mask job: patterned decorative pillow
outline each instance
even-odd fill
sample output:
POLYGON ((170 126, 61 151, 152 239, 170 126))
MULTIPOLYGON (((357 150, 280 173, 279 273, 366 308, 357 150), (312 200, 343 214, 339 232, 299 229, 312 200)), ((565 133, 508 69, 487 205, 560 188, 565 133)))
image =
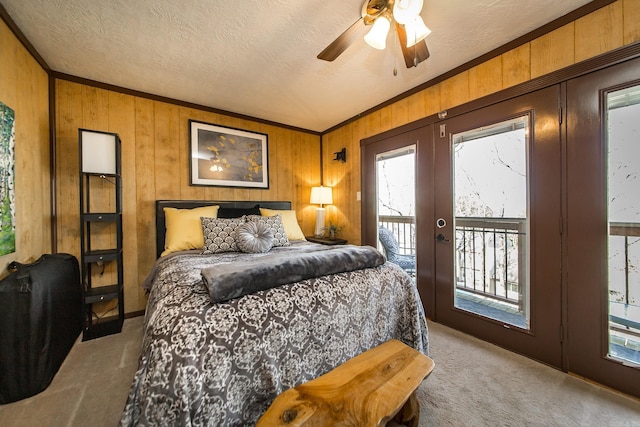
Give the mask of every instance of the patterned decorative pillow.
POLYGON ((270 216, 250 215, 245 218, 249 222, 258 222, 262 221, 270 228, 273 234, 273 247, 288 246, 290 245, 290 243, 283 225, 282 220, 280 214, 274 216, 270 216))
POLYGON ((202 254, 209 254, 227 252, 238 252, 236 237, 236 230, 241 224, 245 223, 245 217, 225 219, 223 218, 214 218, 202 217, 201 219, 204 237, 204 246, 202 254))
POLYGON ((268 252, 273 246, 274 241, 272 228, 267 225, 264 221, 249 221, 242 224, 236 229, 237 239, 236 239, 238 248, 243 252, 250 253, 261 253, 268 252))

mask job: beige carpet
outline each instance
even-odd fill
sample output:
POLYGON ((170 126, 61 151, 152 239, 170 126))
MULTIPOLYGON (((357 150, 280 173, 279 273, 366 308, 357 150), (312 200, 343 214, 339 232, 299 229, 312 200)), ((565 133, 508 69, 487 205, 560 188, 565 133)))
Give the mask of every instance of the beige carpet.
POLYGON ((7 427, 21 426, 28 427, 55 427, 72 426, 85 427, 117 426, 137 365, 141 344, 143 317, 125 320, 122 333, 83 342, 78 339, 48 388, 35 396, 10 404, 0 406, 0 426, 7 427))
POLYGON ((436 323, 429 322, 431 356, 435 362, 434 370, 418 389, 418 395, 421 402, 421 426, 640 426, 640 401, 608 390, 529 359, 436 323))
MULTIPOLYGON (((430 321, 431 355, 436 364, 434 371, 417 390, 421 405, 421 426, 640 426, 640 401, 604 389, 430 321)), ((98 426, 112 427, 117 425, 136 366, 141 340, 143 319, 139 317, 125 321, 123 333, 86 342, 77 342, 50 386, 43 392, 33 397, 12 404, 0 406, 0 426, 98 426)))

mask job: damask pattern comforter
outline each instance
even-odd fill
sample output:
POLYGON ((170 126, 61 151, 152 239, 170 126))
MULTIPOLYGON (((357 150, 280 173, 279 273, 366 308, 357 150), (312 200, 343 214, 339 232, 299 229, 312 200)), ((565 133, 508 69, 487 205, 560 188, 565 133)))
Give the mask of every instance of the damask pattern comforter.
MULTIPOLYGON (((417 289, 408 275, 396 265, 388 262, 377 267, 323 276, 279 286, 220 303, 213 303, 202 280, 201 270, 217 263, 235 262, 262 255, 235 253, 208 255, 180 253, 159 260, 150 277, 150 294, 146 313, 144 338, 139 364, 120 423, 124 426, 143 425, 227 425, 232 426, 253 425, 277 395, 289 388, 317 377, 359 354, 394 337, 428 355, 427 325, 417 289)), ((308 250, 309 242, 271 250, 289 251, 292 257, 301 246, 308 250)))

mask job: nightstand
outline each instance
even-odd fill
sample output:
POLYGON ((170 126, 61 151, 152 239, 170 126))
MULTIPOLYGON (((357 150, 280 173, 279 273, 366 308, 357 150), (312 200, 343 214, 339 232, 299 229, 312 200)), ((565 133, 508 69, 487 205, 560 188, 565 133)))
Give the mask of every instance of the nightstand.
POLYGON ((343 245, 347 243, 347 240, 343 239, 335 238, 334 239, 322 237, 309 236, 305 236, 306 240, 310 242, 317 243, 325 245, 343 245))

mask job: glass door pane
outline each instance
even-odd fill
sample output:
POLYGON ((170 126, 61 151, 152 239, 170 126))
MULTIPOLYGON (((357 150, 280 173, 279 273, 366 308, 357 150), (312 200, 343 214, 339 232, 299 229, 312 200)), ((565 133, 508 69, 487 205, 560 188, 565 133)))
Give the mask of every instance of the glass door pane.
POLYGON ((414 277, 416 272, 415 182, 416 146, 413 145, 382 153, 376 154, 376 180, 379 248, 386 256, 388 260, 399 265, 414 277))
POLYGON ((608 222, 609 226, 608 251, 609 336, 609 357, 640 365, 640 176, 640 124, 637 119, 640 115, 640 85, 607 94, 607 158, 608 222))
POLYGON ((528 242, 528 166, 527 161, 529 116, 522 117, 453 135, 454 229, 455 307, 524 329, 529 329, 528 242))

